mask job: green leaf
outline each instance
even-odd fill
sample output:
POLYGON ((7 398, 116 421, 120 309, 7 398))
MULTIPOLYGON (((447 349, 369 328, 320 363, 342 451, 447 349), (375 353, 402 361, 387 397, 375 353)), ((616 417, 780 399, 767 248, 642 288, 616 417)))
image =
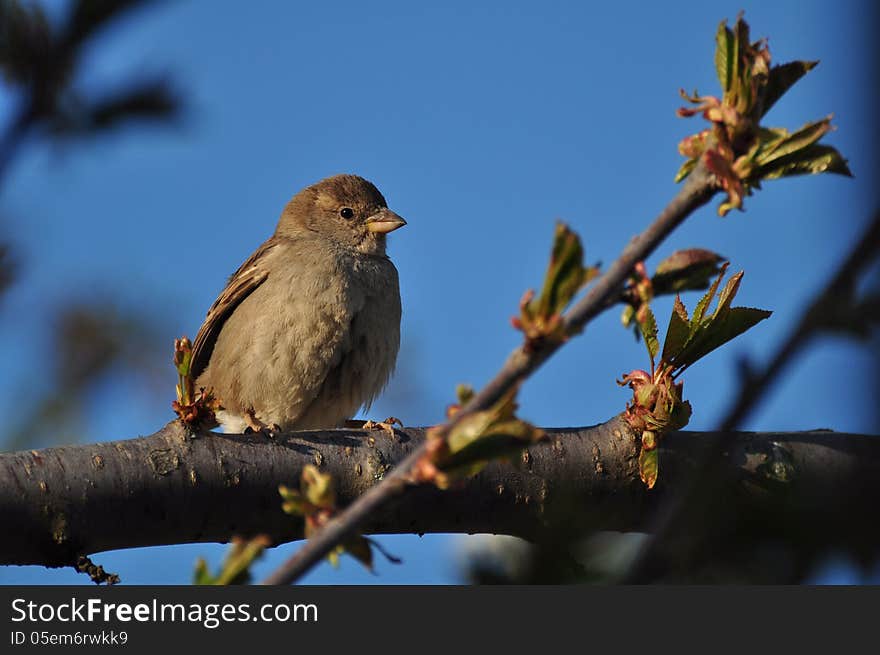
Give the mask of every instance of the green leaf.
POLYGON ((755 162, 762 167, 772 162, 802 150, 815 143, 823 136, 833 129, 830 123, 831 118, 827 117, 818 121, 806 125, 792 134, 786 136, 774 144, 773 148, 762 149, 755 158, 755 162))
POLYGON ((493 412, 489 411, 480 411, 467 416, 463 419, 459 421, 447 439, 449 450, 452 455, 464 449, 474 441, 478 440, 489 428, 495 416, 493 412))
POLYGON ((575 294, 585 281, 586 272, 583 266, 583 251, 579 237, 564 224, 559 222, 556 227, 550 261, 541 295, 538 301, 538 315, 548 317, 562 312, 575 294))
MULTIPOLYGON (((439 464, 444 472, 478 463, 484 463, 497 458, 504 457, 536 440, 539 432, 536 427, 514 418, 509 420, 493 424, 478 432, 469 429, 461 430, 456 429, 450 437, 450 455, 439 464), (463 432, 470 432, 465 438, 463 432)), ((471 417, 467 417, 462 423, 466 422, 471 417)))
POLYGON ((655 317, 649 305, 645 303, 636 311, 636 319, 650 357, 653 362, 659 351, 658 330, 655 317))
POLYGON ((650 383, 644 383, 634 389, 634 398, 637 404, 642 407, 648 407, 652 405, 656 390, 657 385, 650 383))
POLYGON ((282 509, 285 513, 297 516, 304 516, 308 509, 306 501, 298 490, 292 489, 282 484, 277 488, 282 498, 282 509))
POLYGON ((578 236, 560 221, 556 226, 550 260, 545 275, 541 294, 536 298, 531 290, 526 293, 520 302, 520 315, 511 319, 514 327, 524 332, 527 346, 537 340, 547 339, 558 342, 564 341, 567 337, 562 318, 563 311, 580 288, 594 278, 600 272, 597 266, 584 267, 582 262, 583 258, 583 250, 578 236))
POLYGON ((313 506, 322 508, 331 509, 335 508, 335 494, 332 476, 328 474, 321 473, 317 467, 311 464, 307 464, 303 469, 301 476, 301 495, 313 506))
POLYGON ((748 23, 743 18, 741 11, 733 27, 735 48, 733 54, 736 60, 736 67, 734 71, 734 75, 736 79, 742 78, 745 79, 748 77, 748 70, 740 70, 739 66, 741 59, 746 59, 748 50, 750 45, 750 29, 748 23))
POLYGON ((706 263, 717 263, 723 260, 721 256, 709 250, 698 248, 690 248, 676 251, 661 261, 657 266, 654 278, 656 281, 657 277, 680 273, 687 270, 695 265, 706 263))
POLYGON ((365 537, 360 535, 344 541, 344 550, 350 555, 357 560, 369 571, 373 571, 373 559, 371 546, 369 540, 365 537))
POLYGON ((257 559, 261 558, 265 549, 270 544, 265 537, 257 537, 250 540, 233 544, 215 584, 225 585, 248 584, 251 578, 250 568, 257 559))
POLYGON ((206 560, 200 556, 196 562, 193 577, 193 585, 216 585, 216 579, 210 572, 206 560))
POLYGON ((648 451, 641 449, 638 460, 640 480, 646 485, 648 489, 652 489, 655 485, 658 478, 659 468, 659 450, 656 448, 648 451))
POLYGON ((683 350, 679 353, 674 362, 674 366, 678 369, 688 367, 714 350, 743 333, 772 314, 770 311, 752 308, 738 307, 729 309, 723 317, 716 320, 711 320, 691 338, 683 350))
POLYGON ((475 394, 473 387, 470 385, 461 383, 456 386, 455 392, 459 404, 463 406, 471 400, 475 394))
POLYGON ((767 128, 759 125, 754 144, 749 150, 746 156, 753 166, 764 157, 768 156, 781 142, 790 136, 790 132, 784 128, 767 128))
POLYGON ((683 338, 683 323, 687 321, 686 311, 678 298, 667 331, 667 344, 664 348, 662 361, 670 365, 676 370, 681 370, 691 365, 710 352, 742 333, 770 315, 769 311, 747 308, 731 308, 731 304, 738 291, 743 275, 742 270, 731 277, 725 285, 718 298, 718 303, 714 312, 707 317, 706 312, 717 291, 729 263, 725 262, 718 277, 697 305, 690 320, 687 337, 683 338))
MULTIPOLYGON (((740 41, 736 32, 731 30, 731 45, 730 56, 728 60, 729 73, 728 71, 729 88, 724 93, 724 100, 728 100, 728 97, 738 91, 740 72, 739 68, 740 64, 740 41)), ((739 26, 739 19, 733 29, 737 30, 739 26)))
POLYGON ((744 271, 741 271, 729 278, 724 288, 719 296, 718 304, 712 317, 713 321, 717 320, 725 314, 729 309, 731 303, 738 291, 744 271))
POLYGON ((676 174, 674 179, 674 183, 678 183, 687 177, 693 170, 696 166, 698 162, 698 158, 693 158, 684 162, 681 166, 676 174))
POLYGON ((690 354, 695 361, 703 357, 746 331, 761 321, 769 317, 773 312, 754 308, 738 307, 730 309, 724 318, 714 322, 699 341, 695 348, 690 354))
POLYGON ((727 26, 727 21, 724 20, 720 22, 716 35, 715 66, 717 75, 722 89, 724 93, 728 92, 732 86, 731 73, 734 68, 731 61, 734 54, 734 37, 733 33, 727 26))
POLYGON ((683 429, 689 422, 692 412, 692 407, 689 401, 682 401, 675 404, 671 415, 669 427, 672 429, 677 430, 683 429))
POLYGON ((676 295, 666 333, 662 355, 662 359, 668 362, 673 361, 678 353, 682 350, 686 343, 690 333, 687 314, 686 310, 679 296, 680 295, 676 295))
POLYGON ((235 539, 229 548, 221 568, 217 575, 210 574, 206 561, 202 558, 197 559, 192 583, 200 585, 224 585, 247 584, 250 580, 250 568, 254 562, 262 556, 270 541, 265 535, 260 535, 248 540, 235 539))
POLYGON ((716 294, 718 286, 726 271, 729 263, 725 262, 721 267, 718 276, 705 294, 698 303, 694 310, 690 324, 690 332, 692 336, 700 326, 706 310, 716 294))
POLYGON ((771 163, 761 167, 755 172, 754 176, 761 179, 768 180, 798 175, 828 173, 835 173, 852 178, 852 173, 849 168, 847 162, 837 150, 830 146, 819 144, 813 144, 800 151, 776 160, 771 163))
POLYGON ((718 327, 713 330, 718 341, 718 345, 714 346, 713 349, 730 341, 772 315, 771 311, 756 308, 742 307, 735 307, 729 309, 718 327))
POLYGON ((763 147, 768 149, 776 146, 779 142, 788 137, 790 133, 788 129, 779 127, 772 127, 758 126, 758 133, 759 141, 763 143, 763 147))
POLYGON ((708 286, 711 278, 717 275, 720 269, 719 264, 725 259, 716 253, 705 249, 693 248, 675 252, 660 263, 651 281, 653 290, 655 295, 661 295, 675 293, 683 290, 704 289, 708 286))
POLYGON ((624 327, 628 328, 633 323, 635 316, 635 308, 631 305, 626 305, 623 310, 621 316, 621 322, 624 327))
POLYGON ((673 304, 673 311, 679 314, 681 320, 688 324, 689 324, 689 319, 687 311, 678 294, 676 294, 676 298, 673 304))
POLYGON ((516 402, 516 387, 489 409, 472 414, 463 418, 446 437, 446 449, 437 455, 433 462, 445 476, 461 478, 476 474, 491 460, 508 457, 513 453, 532 443, 544 438, 543 431, 515 416, 516 402))
POLYGON ((767 85, 764 92, 762 115, 766 114, 779 99, 783 95, 802 77, 819 63, 818 61, 795 61, 772 67, 769 74, 767 85))

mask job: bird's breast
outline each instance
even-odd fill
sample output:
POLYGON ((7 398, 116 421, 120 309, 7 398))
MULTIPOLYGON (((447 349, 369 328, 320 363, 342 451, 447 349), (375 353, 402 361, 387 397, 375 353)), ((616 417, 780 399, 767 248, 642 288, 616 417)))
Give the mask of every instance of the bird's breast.
MULTIPOLYGON (((291 390, 289 407, 295 407, 286 421, 295 423, 296 430, 337 426, 352 417, 362 405, 368 406, 380 393, 393 373, 399 348, 401 309, 397 272, 389 260, 370 257, 357 257, 347 261, 341 258, 319 279, 311 280, 306 293, 295 290, 277 328, 294 337, 285 339, 279 332, 274 342, 287 344, 287 351, 275 353, 279 378, 276 382, 291 390)), ((300 281, 291 285, 293 289, 303 286, 300 281)))

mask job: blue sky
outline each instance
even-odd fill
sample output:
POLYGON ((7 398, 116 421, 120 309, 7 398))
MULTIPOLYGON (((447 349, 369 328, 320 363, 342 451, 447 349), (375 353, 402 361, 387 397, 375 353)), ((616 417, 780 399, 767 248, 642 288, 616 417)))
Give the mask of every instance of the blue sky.
MULTIPOLYGON (((833 112, 838 130, 827 139, 847 156, 856 179, 828 176, 770 182, 739 211, 720 219, 710 207, 697 212, 648 262, 649 268, 675 249, 698 246, 718 251, 746 273, 737 303, 774 310, 773 317, 687 373, 684 390, 695 410, 689 429, 711 429, 724 412, 736 383, 734 364, 742 354, 763 362, 783 338, 804 303, 827 279, 877 205, 868 172, 878 161, 866 142, 875 114, 866 97, 867 5, 853 2, 634 3, 630 2, 261 3, 259 11, 234 2, 173 2, 137 14, 96 41, 84 64, 83 89, 103 89, 129 74, 168 74, 187 103, 184 119, 172 128, 134 129, 71 148, 30 147, 18 158, 0 193, 3 226, 22 255, 22 278, 0 307, 4 408, 9 411, 18 380, 40 385, 39 371, 16 344, 46 341, 48 306, 79 288, 108 289, 128 303, 146 305, 167 327, 167 343, 180 334, 193 335, 226 278, 272 231, 283 204, 300 188, 333 173, 354 172, 374 181, 408 225, 390 239, 390 253, 400 272, 404 312, 399 377, 373 411, 374 419, 392 414, 415 426, 438 421, 460 381, 480 385, 490 378, 521 337, 508 326, 523 290, 541 282, 555 220, 565 219, 582 237, 588 261, 610 262, 677 191, 672 179, 681 161, 675 144, 702 126, 676 117, 679 87, 714 94, 719 89, 712 64, 716 24, 744 9, 754 37, 767 36, 775 62, 818 58, 822 63, 768 114, 768 123, 793 128, 833 112), (175 235, 202 235, 189 262, 173 246, 175 235)), ((590 425, 622 410, 628 395, 614 383, 622 372, 647 365, 643 347, 621 328, 617 310, 602 316, 525 384, 520 414, 539 425, 590 425)), ((876 433, 870 391, 856 382, 868 376, 871 363, 859 344, 827 338, 801 358, 744 427, 763 430, 829 428, 876 433)), ((160 394, 123 373, 91 400, 82 434, 90 441, 149 434, 169 420, 175 374, 169 365, 167 387, 160 394)), ((350 559, 337 572, 325 565, 309 575, 309 583, 441 583, 458 581, 456 551, 463 536, 383 537, 381 542, 405 560, 403 567, 379 563, 379 577, 362 572, 350 559)), ((200 544, 102 554, 94 559, 132 583, 187 583, 198 554, 217 562, 224 547, 200 544)), ((82 583, 75 574, 32 567, 0 567, 0 583, 82 583)), ((263 574, 289 554, 289 545, 275 550, 256 570, 263 574)), ((9 95, 0 91, 0 119, 9 115, 9 95)))

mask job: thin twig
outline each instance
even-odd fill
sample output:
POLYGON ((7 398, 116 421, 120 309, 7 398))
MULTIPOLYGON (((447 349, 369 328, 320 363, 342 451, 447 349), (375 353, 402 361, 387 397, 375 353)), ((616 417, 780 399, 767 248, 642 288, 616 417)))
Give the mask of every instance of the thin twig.
MULTIPOLYGON (((633 267, 652 253, 668 234, 695 210, 709 201, 716 189, 713 178, 701 163, 691 174, 676 196, 647 229, 631 241, 603 275, 598 278, 586 294, 564 315, 564 324, 568 334, 580 333, 591 319, 608 306, 608 299, 619 294, 633 267)), ((384 481, 361 496, 308 541, 290 558, 264 580, 261 584, 288 584, 294 582, 320 561, 339 543, 353 534, 371 513, 402 491, 406 487, 410 471, 424 453, 424 446, 414 451, 387 476, 384 481)), ((492 406, 506 393, 524 380, 556 351, 561 344, 548 341, 541 346, 527 350, 521 347, 513 351, 497 375, 458 412, 439 428, 440 434, 448 434, 464 417, 492 406)))
POLYGON ((648 582, 656 577, 661 547, 681 523, 699 495, 710 481, 713 461, 718 459, 731 445, 736 438, 736 430, 754 409, 783 371, 815 336, 829 328, 834 322, 834 315, 841 310, 843 304, 853 304, 855 287, 862 272, 869 267, 880 252, 880 213, 870 223, 836 273, 810 304, 771 360, 759 374, 745 367, 737 396, 718 428, 722 435, 711 447, 706 449, 689 483, 682 486, 679 492, 671 496, 652 522, 648 531, 650 535, 619 582, 626 584, 636 584, 648 582))

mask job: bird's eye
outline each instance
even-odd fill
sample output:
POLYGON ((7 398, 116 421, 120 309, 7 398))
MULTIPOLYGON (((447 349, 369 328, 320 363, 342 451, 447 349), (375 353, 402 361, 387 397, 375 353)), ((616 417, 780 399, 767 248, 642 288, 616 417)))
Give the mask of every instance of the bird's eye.
POLYGON ((354 212, 352 208, 348 207, 345 207, 340 210, 340 216, 345 219, 350 219, 354 216, 354 212))

